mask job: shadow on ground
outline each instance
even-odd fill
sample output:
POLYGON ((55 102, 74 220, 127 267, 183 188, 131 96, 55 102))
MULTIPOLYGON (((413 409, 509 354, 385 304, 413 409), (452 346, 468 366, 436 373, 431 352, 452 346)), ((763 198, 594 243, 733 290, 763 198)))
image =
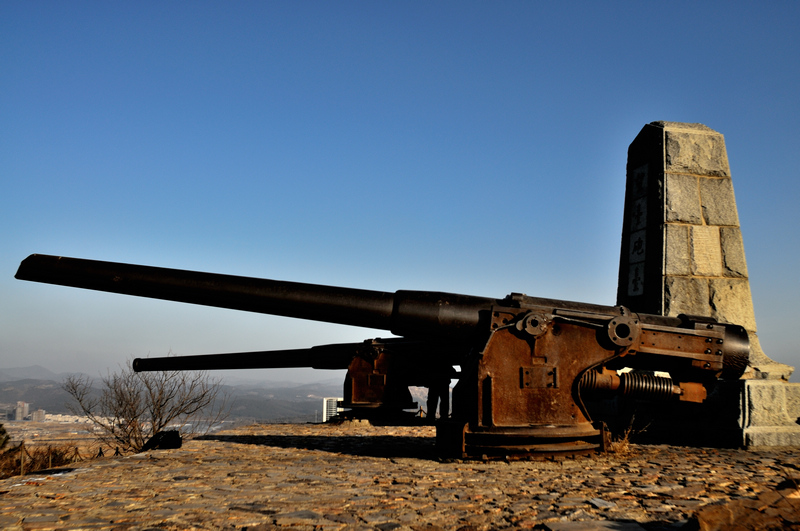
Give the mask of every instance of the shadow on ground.
POLYGON ((435 439, 431 437, 387 436, 304 436, 282 435, 213 435, 198 436, 195 440, 207 440, 288 448, 308 449, 350 455, 389 458, 415 458, 435 460, 435 439))

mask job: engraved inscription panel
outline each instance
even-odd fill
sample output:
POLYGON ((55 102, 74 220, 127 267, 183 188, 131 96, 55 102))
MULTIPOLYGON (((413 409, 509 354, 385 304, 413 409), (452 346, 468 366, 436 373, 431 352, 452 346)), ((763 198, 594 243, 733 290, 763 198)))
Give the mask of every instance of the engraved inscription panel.
POLYGON ((644 164, 632 170, 629 184, 631 192, 629 199, 629 219, 627 220, 629 233, 627 296, 639 296, 644 294, 644 268, 646 256, 647 196, 648 188, 648 165, 644 164))
POLYGON ((719 227, 713 226, 693 226, 691 232, 691 244, 693 268, 693 274, 703 276, 722 276, 722 258, 719 227))

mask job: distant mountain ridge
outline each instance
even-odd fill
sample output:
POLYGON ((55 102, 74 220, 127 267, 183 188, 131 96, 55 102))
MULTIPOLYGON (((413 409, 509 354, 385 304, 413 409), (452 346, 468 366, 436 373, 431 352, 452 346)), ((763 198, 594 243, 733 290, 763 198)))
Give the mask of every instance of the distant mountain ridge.
POLYGON ((24 367, 0 368, 0 382, 23 380, 27 379, 40 380, 46 380, 61 381, 66 377, 74 373, 55 373, 46 368, 39 365, 33 365, 24 367))
POLYGON ((55 413, 66 414, 70 413, 66 406, 71 397, 63 389, 60 382, 53 380, 27 379, 0 382, 0 415, 13 410, 16 402, 21 401, 31 404, 31 411, 43 409, 49 413, 55 413))
MULTIPOLYGON (((344 371, 342 371, 342 377, 332 378, 330 376, 309 382, 300 382, 288 380, 272 380, 256 378, 247 378, 225 375, 224 383, 233 387, 274 388, 292 388, 306 386, 322 386, 337 385, 341 387, 344 376, 344 371)), ((37 380, 49 380, 61 382, 70 375, 89 376, 78 371, 56 373, 40 365, 32 365, 23 367, 0 368, 0 382, 15 381, 28 379, 37 380)), ((210 371, 211 377, 220 377, 221 373, 210 371)), ((320 373, 321 377, 325 373, 320 373)))
MULTIPOLYGON (((327 379, 308 383, 255 381, 234 385, 222 384, 223 390, 230 396, 230 418, 248 418, 269 422, 312 422, 321 417, 322 397, 339 397, 342 392, 342 380, 327 379)), ((32 410, 43 409, 50 413, 69 413, 66 405, 72 399, 63 389, 61 384, 70 373, 55 373, 41 366, 35 365, 27 367, 5 368, 0 369, 0 405, 9 411, 18 400, 31 403, 32 410)), ((99 382, 100 378, 94 378, 95 383, 99 382)), ((5 411, 0 408, 0 416, 5 411)))

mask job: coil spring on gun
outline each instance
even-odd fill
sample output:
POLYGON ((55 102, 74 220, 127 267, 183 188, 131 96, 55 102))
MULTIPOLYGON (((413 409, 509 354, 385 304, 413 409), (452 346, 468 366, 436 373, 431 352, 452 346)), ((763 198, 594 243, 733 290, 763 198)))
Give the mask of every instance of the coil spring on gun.
POLYGON ((597 380, 599 375, 597 371, 591 370, 584 373, 579 384, 581 391, 597 391, 601 387, 597 380))
POLYGON ((579 384, 581 391, 596 392, 614 392, 630 398, 640 398, 658 400, 670 399, 676 395, 675 389, 672 379, 668 377, 660 377, 649 373, 635 372, 629 372, 611 376, 607 375, 602 375, 596 371, 588 371, 583 376, 579 384))
POLYGON ((668 399, 672 397, 673 393, 673 383, 671 378, 660 377, 650 374, 642 373, 628 372, 620 375, 620 390, 623 396, 627 396, 637 398, 662 399, 668 399))

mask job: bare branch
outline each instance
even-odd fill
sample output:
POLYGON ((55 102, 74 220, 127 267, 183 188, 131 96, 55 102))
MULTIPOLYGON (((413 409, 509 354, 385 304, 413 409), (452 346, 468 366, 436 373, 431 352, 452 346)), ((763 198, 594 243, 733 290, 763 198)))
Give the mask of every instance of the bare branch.
POLYGON ((129 365, 102 378, 100 388, 94 389, 92 380, 85 377, 69 376, 62 386, 75 402, 67 406, 75 414, 85 416, 95 425, 97 438, 107 444, 129 451, 139 451, 151 436, 168 428, 179 429, 184 436, 207 433, 212 427, 226 418, 228 414, 227 397, 222 391, 221 382, 202 371, 179 372, 175 371, 135 373, 129 365))

